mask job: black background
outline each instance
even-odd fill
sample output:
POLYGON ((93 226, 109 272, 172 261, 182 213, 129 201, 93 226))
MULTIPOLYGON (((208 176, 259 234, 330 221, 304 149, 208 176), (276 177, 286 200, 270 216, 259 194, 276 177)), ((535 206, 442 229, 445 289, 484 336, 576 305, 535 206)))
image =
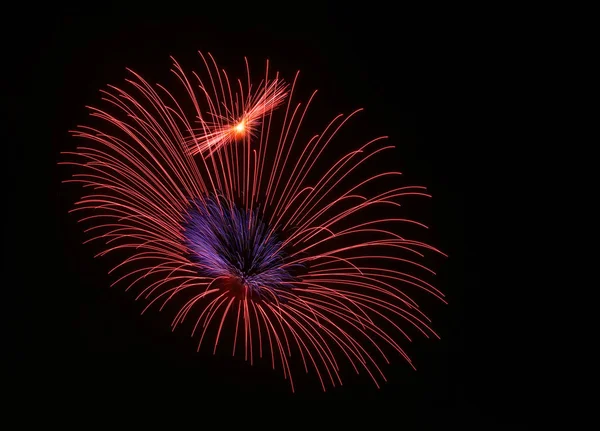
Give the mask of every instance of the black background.
POLYGON ((189 11, 172 8, 149 15, 150 6, 119 14, 122 10, 68 14, 39 10, 10 35, 15 41, 5 58, 10 77, 4 82, 10 98, 5 108, 14 116, 15 137, 6 143, 9 204, 5 209, 10 221, 5 224, 5 263, 15 298, 6 302, 9 338, 17 346, 8 353, 14 363, 15 398, 23 405, 68 406, 81 412, 86 406, 99 407, 105 416, 123 406, 142 412, 156 405, 176 405, 189 414, 207 417, 207 402, 216 401, 225 413, 249 405, 255 409, 248 422, 257 425, 280 415, 294 425, 295 416, 316 423, 328 415, 338 420, 366 419, 374 426, 421 428, 430 423, 487 430, 496 425, 523 425, 532 402, 524 305, 529 287, 516 275, 520 269, 510 239, 517 215, 511 208, 516 172, 510 165, 509 144, 498 140, 498 127, 488 121, 505 108, 500 95, 506 88, 503 37, 490 31, 485 13, 476 23, 459 10, 418 11, 366 4, 357 9, 327 5, 261 5, 189 11), (170 334, 167 317, 154 313, 138 316, 143 306, 121 290, 109 288, 108 263, 92 258, 95 249, 80 245, 85 238, 67 212, 79 191, 59 184, 68 174, 56 165, 60 153, 76 146, 67 131, 87 119, 84 105, 98 102, 98 90, 109 83, 120 83, 126 77, 125 66, 141 72, 150 82, 169 80, 170 54, 187 67, 201 69, 196 51, 212 52, 224 68, 243 71, 243 55, 260 69, 266 57, 287 77, 300 68, 304 95, 319 87, 317 114, 325 118, 360 107, 367 108, 357 127, 366 127, 374 135, 388 134, 397 148, 394 161, 412 184, 426 185, 435 197, 423 213, 432 227, 432 242, 451 256, 437 263, 437 286, 447 294, 448 306, 431 305, 428 311, 443 340, 419 343, 409 351, 419 371, 413 372, 398 357, 386 370, 390 382, 379 390, 348 374, 346 386, 323 393, 312 389, 292 395, 279 372, 260 366, 251 367, 239 359, 194 352, 196 344, 184 334, 170 334))

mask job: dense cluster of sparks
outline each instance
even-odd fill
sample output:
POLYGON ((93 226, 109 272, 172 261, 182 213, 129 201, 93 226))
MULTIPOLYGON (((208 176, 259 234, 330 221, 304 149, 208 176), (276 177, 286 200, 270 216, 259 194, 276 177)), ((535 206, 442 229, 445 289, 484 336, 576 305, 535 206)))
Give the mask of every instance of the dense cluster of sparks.
POLYGON ((392 187, 371 197, 362 193, 366 185, 383 180, 387 185, 400 172, 383 172, 346 185, 370 158, 393 147, 382 143, 385 137, 373 139, 335 161, 311 182, 309 175, 340 128, 359 111, 335 117, 320 133, 302 140, 297 136, 316 91, 305 105, 292 103, 297 77, 289 87, 277 74, 271 78, 268 61, 263 79, 253 88, 247 60, 247 81, 238 80, 233 84, 211 55, 201 55, 207 77, 188 76, 175 60, 173 70, 190 100, 178 99, 162 85, 153 86, 133 71, 129 91, 113 86, 103 93, 108 109, 90 108, 92 116, 102 120, 103 128, 80 126, 72 133, 87 142, 68 154, 78 168, 70 182, 81 183, 87 192, 72 210, 82 214, 81 221, 90 223, 91 240, 100 239, 107 243, 100 255, 120 250, 126 251, 123 260, 114 270, 124 271, 115 282, 137 289, 137 299, 147 299, 145 311, 154 304, 177 304, 173 328, 190 319, 193 324, 192 335, 200 334, 198 350, 209 333, 214 335, 213 352, 217 349, 224 330, 231 330, 233 354, 241 343, 247 360, 268 355, 274 369, 278 362, 294 390, 290 358, 297 356, 307 372, 313 368, 322 386, 342 384, 340 364, 345 361, 357 372, 365 370, 377 385, 385 378, 379 364, 388 361, 387 349, 396 350, 413 366, 398 339, 411 340, 403 322, 428 337, 433 333, 428 319, 408 293, 412 289, 425 291, 443 300, 443 295, 415 272, 434 274, 430 269, 415 260, 430 252, 441 253, 430 245, 398 234, 401 224, 425 225, 394 214, 406 196, 429 196, 423 186, 392 187), (382 217, 356 221, 355 215, 379 206, 382 217), (183 108, 184 102, 193 108, 192 115, 183 108), (282 114, 275 122, 274 110, 282 114))
POLYGON ((282 289, 292 289, 292 273, 295 267, 300 267, 300 264, 287 265, 282 243, 261 219, 257 209, 250 213, 228 202, 210 197, 197 203, 196 207, 190 211, 184 234, 193 259, 206 274, 217 279, 226 280, 231 289, 238 285, 238 292, 256 299, 263 298, 270 299, 281 298, 278 294, 282 289))
POLYGON ((222 96, 224 101, 228 95, 230 99, 231 107, 224 103, 215 106, 210 97, 207 97, 209 111, 206 119, 201 115, 197 116, 201 125, 196 129, 194 135, 189 144, 189 150, 193 155, 201 153, 211 153, 220 147, 256 134, 257 127, 267 115, 284 102, 287 95, 287 86, 277 78, 272 81, 258 86, 258 90, 253 95, 251 86, 248 90, 248 96, 244 99, 243 94, 234 101, 231 88, 227 79, 227 91, 222 86, 222 96), (240 105, 244 108, 238 110, 240 105))

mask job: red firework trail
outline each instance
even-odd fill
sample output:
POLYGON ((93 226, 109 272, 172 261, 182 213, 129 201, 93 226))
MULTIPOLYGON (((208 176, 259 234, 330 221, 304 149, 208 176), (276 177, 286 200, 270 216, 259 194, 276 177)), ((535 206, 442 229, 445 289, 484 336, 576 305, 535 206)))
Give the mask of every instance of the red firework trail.
POLYGON ((356 371, 366 370, 377 386, 385 378, 379 364, 388 361, 386 350, 395 350, 413 365, 398 342, 411 339, 403 327, 409 324, 425 336, 437 335, 429 326, 429 320, 408 293, 423 290, 445 302, 442 294, 421 276, 434 272, 415 260, 430 252, 444 254, 431 246, 397 233, 402 224, 425 225, 398 215, 401 200, 411 196, 429 196, 423 186, 393 187, 369 197, 362 190, 379 180, 388 184, 400 172, 382 172, 346 185, 370 158, 394 147, 383 143, 385 136, 373 139, 336 160, 328 170, 315 171, 325 149, 347 121, 361 110, 335 117, 322 131, 309 139, 299 138, 301 127, 316 90, 305 105, 292 103, 298 72, 290 87, 270 71, 268 60, 260 83, 253 88, 247 60, 247 77, 234 83, 210 55, 201 55, 208 76, 188 75, 174 59, 173 70, 188 96, 177 99, 162 85, 153 86, 133 71, 128 90, 113 86, 102 92, 107 109, 89 108, 105 127, 78 126, 72 133, 87 143, 66 154, 76 160, 62 163, 78 166, 70 182, 80 183, 86 192, 71 211, 82 214, 80 221, 89 223, 90 240, 105 240, 106 246, 99 256, 122 249, 126 252, 121 263, 110 271, 124 271, 115 282, 140 291, 135 299, 147 299, 147 306, 177 304, 172 329, 190 319, 193 325, 192 336, 199 335, 198 350, 210 332, 214 335, 213 353, 228 331, 233 355, 241 343, 247 361, 267 354, 274 369, 278 363, 294 391, 290 357, 298 357, 307 372, 314 369, 324 391, 327 385, 342 384, 340 365, 342 360, 356 371), (382 217, 371 217, 373 207, 383 208, 382 217), (369 216, 356 221, 356 214, 369 216), (319 178, 310 182, 311 172, 319 178))

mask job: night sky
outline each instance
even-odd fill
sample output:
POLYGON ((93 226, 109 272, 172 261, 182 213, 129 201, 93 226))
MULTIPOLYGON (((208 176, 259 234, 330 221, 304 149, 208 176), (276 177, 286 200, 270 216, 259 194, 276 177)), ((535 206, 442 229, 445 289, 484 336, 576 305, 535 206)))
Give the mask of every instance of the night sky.
POLYGON ((14 362, 15 398, 25 405, 38 404, 76 407, 83 416, 90 406, 106 415, 124 407, 148 416, 152 406, 178 405, 188 414, 211 415, 201 406, 214 401, 225 411, 252 406, 251 424, 286 414, 278 422, 298 417, 317 424, 322 413, 331 420, 364 420, 376 429, 416 428, 430 424, 460 426, 470 429, 495 429, 495 425, 524 425, 529 398, 525 339, 520 329, 525 315, 514 299, 516 291, 525 296, 527 287, 514 275, 517 263, 510 259, 510 188, 516 183, 505 163, 493 129, 486 127, 488 101, 502 90, 488 57, 497 44, 481 35, 486 24, 474 25, 463 18, 446 19, 444 11, 417 13, 402 7, 386 11, 366 3, 354 10, 325 6, 294 6, 296 13, 257 4, 247 12, 231 7, 226 14, 205 10, 178 17, 175 10, 149 18, 139 14, 94 14, 63 16, 49 11, 23 21, 17 43, 5 57, 10 76, 8 109, 15 115, 15 138, 4 142, 10 202, 4 236, 14 245, 5 245, 5 289, 15 290, 4 304, 10 317, 5 332, 16 347, 7 353, 14 362), (286 78, 301 70, 301 95, 305 100, 316 87, 320 95, 310 112, 325 122, 340 112, 366 108, 353 126, 361 138, 388 134, 397 148, 387 164, 403 171, 407 183, 428 186, 434 200, 415 202, 414 214, 432 227, 428 240, 450 256, 431 263, 438 274, 434 284, 447 295, 448 306, 428 297, 422 304, 443 340, 420 340, 407 347, 418 371, 412 371, 398 355, 385 370, 389 383, 379 390, 347 370, 344 386, 322 393, 309 374, 305 390, 292 395, 279 369, 271 372, 268 362, 251 367, 241 358, 196 351, 196 341, 183 332, 170 333, 170 316, 155 311, 139 316, 144 304, 118 288, 109 289, 111 259, 93 259, 97 246, 83 246, 84 235, 68 212, 81 190, 59 184, 70 172, 56 165, 60 152, 74 149, 76 143, 67 131, 87 120, 85 105, 98 103, 100 87, 122 83, 128 66, 153 82, 173 82, 169 71, 171 54, 188 69, 202 69, 196 51, 211 52, 222 66, 235 75, 243 72, 243 56, 247 56, 256 70, 262 70, 266 57, 286 78))

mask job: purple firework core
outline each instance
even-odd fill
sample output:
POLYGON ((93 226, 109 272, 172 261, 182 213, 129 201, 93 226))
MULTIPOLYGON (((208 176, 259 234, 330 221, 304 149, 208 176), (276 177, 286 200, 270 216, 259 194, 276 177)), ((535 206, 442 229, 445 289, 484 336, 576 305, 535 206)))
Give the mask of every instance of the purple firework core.
POLYGON ((186 219, 184 234, 193 261, 198 264, 199 271, 206 276, 237 282, 246 289, 248 294, 264 299, 275 296, 279 298, 278 291, 290 289, 295 278, 290 271, 293 265, 286 265, 285 261, 286 255, 283 250, 282 243, 263 221, 256 209, 252 211, 241 209, 225 200, 211 197, 195 203, 190 210, 186 219))

